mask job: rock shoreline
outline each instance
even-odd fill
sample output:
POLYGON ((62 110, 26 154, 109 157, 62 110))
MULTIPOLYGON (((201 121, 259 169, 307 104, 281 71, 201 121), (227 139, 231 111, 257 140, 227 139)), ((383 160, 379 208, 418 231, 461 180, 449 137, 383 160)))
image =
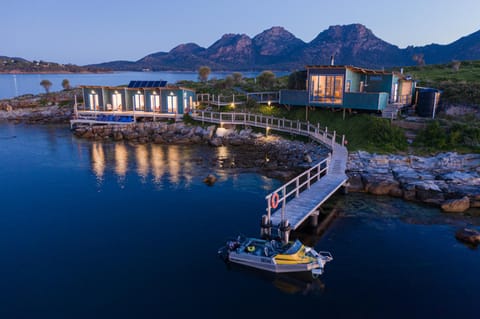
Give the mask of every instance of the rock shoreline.
POLYGON ((410 201, 422 202, 440 207, 444 212, 464 212, 470 208, 480 208, 480 154, 470 154, 462 155, 454 152, 442 153, 432 157, 389 155, 378 155, 360 151, 350 153, 347 168, 347 174, 349 178, 348 191, 369 193, 375 195, 387 195, 404 199, 410 201))
POLYGON ((60 123, 64 124, 68 123, 72 117, 73 113, 73 109, 70 107, 61 107, 57 105, 43 107, 39 107, 23 108, 13 109, 7 104, 2 112, 0 109, 0 120, 9 121, 16 123, 39 124, 55 124, 60 123))

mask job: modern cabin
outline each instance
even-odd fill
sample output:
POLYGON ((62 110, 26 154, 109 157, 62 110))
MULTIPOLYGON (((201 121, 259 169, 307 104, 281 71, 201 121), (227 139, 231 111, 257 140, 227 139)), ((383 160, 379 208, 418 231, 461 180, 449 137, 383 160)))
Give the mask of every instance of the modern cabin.
POLYGON ((78 111, 90 111, 105 113, 132 113, 136 112, 141 113, 154 113, 163 114, 182 115, 193 110, 195 98, 195 91, 185 88, 173 86, 166 86, 166 81, 131 81, 128 87, 96 86, 92 86, 88 85, 82 86, 84 105, 78 107, 78 111))
POLYGON ((410 77, 398 72, 389 72, 381 70, 372 70, 351 66, 307 66, 306 90, 284 90, 280 91, 280 104, 296 106, 308 106, 320 108, 338 108, 377 111, 382 111, 390 105, 394 105, 398 108, 412 104, 412 95, 415 87, 415 83, 410 77))

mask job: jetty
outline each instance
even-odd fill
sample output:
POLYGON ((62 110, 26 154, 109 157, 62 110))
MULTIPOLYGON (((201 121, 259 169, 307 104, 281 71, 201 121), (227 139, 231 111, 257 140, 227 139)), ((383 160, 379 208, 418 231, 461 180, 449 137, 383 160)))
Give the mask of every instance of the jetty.
POLYGON ((214 112, 197 110, 191 117, 198 121, 218 124, 222 126, 227 124, 234 125, 242 125, 260 128, 264 128, 267 136, 270 131, 284 132, 307 137, 325 146, 331 150, 330 155, 269 194, 265 198, 267 206, 266 215, 262 216, 262 233, 269 234, 272 227, 278 228, 283 234, 284 239, 288 240, 289 231, 296 229, 306 220, 310 217, 318 222, 320 206, 347 182, 348 178, 345 173, 348 156, 348 152, 345 146, 345 135, 339 136, 335 131, 329 132, 327 127, 321 128, 319 124, 315 125, 308 122, 297 121, 256 114, 228 112, 214 112))

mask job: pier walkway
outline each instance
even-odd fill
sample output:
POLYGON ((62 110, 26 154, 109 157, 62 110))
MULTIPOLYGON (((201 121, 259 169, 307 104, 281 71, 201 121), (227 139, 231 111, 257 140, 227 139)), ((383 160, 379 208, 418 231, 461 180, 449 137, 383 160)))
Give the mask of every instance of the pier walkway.
POLYGON ((224 113, 201 111, 196 111, 192 116, 195 120, 210 123, 242 125, 265 128, 267 135, 270 130, 290 133, 307 137, 328 147, 331 151, 330 156, 315 165, 266 196, 267 208, 266 223, 276 227, 288 225, 295 231, 309 216, 317 215, 321 205, 342 186, 348 179, 345 173, 348 154, 345 144, 345 136, 338 136, 335 131, 329 133, 327 128, 321 128, 310 123, 247 113, 224 113))

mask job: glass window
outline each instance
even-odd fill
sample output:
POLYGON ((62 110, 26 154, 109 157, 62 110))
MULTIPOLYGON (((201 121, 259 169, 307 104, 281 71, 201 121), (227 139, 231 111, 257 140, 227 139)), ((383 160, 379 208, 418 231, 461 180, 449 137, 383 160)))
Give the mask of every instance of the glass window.
POLYGON ((344 85, 344 79, 343 75, 310 75, 310 92, 309 97, 311 102, 323 103, 328 104, 342 104, 344 85))

